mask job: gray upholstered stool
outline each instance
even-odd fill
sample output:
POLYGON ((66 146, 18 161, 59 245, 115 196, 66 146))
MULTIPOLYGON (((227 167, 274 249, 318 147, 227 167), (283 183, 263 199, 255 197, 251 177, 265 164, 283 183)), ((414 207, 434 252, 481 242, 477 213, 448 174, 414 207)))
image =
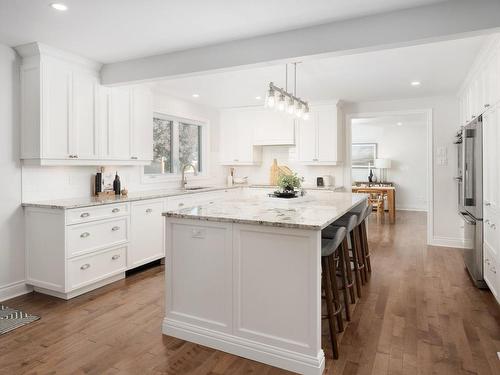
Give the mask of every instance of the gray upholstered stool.
MULTIPOLYGON (((361 286, 365 281, 365 277, 363 273, 364 265, 361 254, 361 243, 359 237, 359 232, 357 229, 359 218, 357 214, 349 212, 334 222, 330 226, 323 230, 322 235, 324 237, 331 237, 331 234, 337 226, 342 226, 346 227, 349 235, 348 240, 348 244, 351 251, 351 256, 348 258, 349 262, 347 264, 350 271, 351 269, 350 263, 352 260, 356 283, 356 289, 358 298, 361 298, 361 286)), ((354 292, 350 288, 351 302, 355 304, 354 292)), ((347 273, 347 277, 352 279, 352 272, 347 273)))
MULTIPOLYGON (((322 239, 321 259, 322 271, 322 287, 325 293, 325 298, 327 310, 327 315, 322 318, 328 319, 333 355, 337 359, 339 355, 337 337, 337 331, 343 332, 342 307, 338 291, 337 276, 336 255, 340 252, 338 251, 345 239, 347 233, 346 228, 341 227, 337 229, 331 238, 326 238, 322 239)), ((341 265, 341 272, 344 267, 341 265)))

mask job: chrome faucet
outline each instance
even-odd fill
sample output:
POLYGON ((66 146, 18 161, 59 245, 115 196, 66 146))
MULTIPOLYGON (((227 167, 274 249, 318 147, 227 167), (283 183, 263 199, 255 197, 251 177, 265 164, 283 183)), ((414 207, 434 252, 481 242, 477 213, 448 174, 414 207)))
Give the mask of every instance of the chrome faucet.
POLYGON ((181 187, 182 189, 186 189, 187 181, 187 177, 185 176, 185 172, 187 168, 191 167, 193 169, 195 177, 197 175, 197 171, 195 166, 193 164, 189 163, 183 166, 181 170, 182 170, 181 187))

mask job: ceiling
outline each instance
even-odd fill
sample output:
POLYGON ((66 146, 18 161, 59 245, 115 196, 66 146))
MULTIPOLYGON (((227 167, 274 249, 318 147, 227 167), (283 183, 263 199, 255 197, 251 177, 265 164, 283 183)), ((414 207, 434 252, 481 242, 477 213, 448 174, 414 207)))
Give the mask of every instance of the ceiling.
MULTIPOLYGON (((443 95, 456 93, 471 66, 474 59, 487 37, 476 37, 366 53, 326 58, 310 59, 298 65, 297 95, 313 103, 337 99, 352 102, 399 99, 418 97, 443 95), (416 79, 422 84, 418 88, 409 84, 416 79)), ((155 83, 155 89, 169 95, 217 108, 223 108, 256 105, 262 105, 268 83, 272 81, 279 86, 285 86, 285 65, 274 65, 264 67, 188 77, 168 80, 155 83), (199 94, 198 98, 193 98, 192 94, 199 94), (257 95, 263 98, 256 99, 257 95)))
POLYGON ((104 63, 108 63, 233 40, 283 31, 338 20, 352 18, 438 2, 443 0, 317 0, 311 1, 295 0, 105 0, 0 0, 0 42, 13 46, 38 41, 104 63), (59 12, 48 6, 54 2, 61 2, 68 6, 67 12, 59 12))

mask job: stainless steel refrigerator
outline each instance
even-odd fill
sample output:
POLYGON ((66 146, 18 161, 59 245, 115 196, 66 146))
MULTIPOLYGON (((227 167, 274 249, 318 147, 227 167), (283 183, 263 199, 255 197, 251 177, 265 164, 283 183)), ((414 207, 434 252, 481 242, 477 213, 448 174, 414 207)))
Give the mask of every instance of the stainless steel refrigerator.
POLYGON ((458 143, 459 157, 458 174, 456 179, 458 183, 459 196, 458 201, 458 210, 464 221, 465 248, 464 253, 464 261, 467 269, 474 283, 477 287, 484 288, 486 287, 483 277, 483 182, 482 178, 483 172, 482 149, 482 116, 479 116, 462 129, 461 139, 461 143, 458 143))

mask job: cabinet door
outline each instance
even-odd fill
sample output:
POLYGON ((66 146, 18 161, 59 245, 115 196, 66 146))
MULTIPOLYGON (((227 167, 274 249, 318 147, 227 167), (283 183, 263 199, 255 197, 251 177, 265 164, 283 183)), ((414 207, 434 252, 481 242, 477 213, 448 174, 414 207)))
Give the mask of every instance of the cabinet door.
POLYGON ((235 128, 235 138, 232 142, 236 141, 236 159, 237 163, 246 164, 252 164, 258 161, 255 154, 254 146, 253 141, 254 129, 249 123, 245 121, 240 121, 235 128))
POLYGON ((129 89, 112 89, 110 94, 109 109, 109 123, 108 140, 110 155, 109 155, 111 159, 125 160, 130 160, 132 155, 131 154, 131 94, 129 89))
POLYGON ((317 111, 317 157, 321 163, 337 163, 340 158, 338 145, 339 143, 338 135, 337 112, 337 108, 330 108, 326 109, 322 109, 317 111))
POLYGON ((132 153, 131 158, 145 161, 153 159, 153 120, 152 97, 150 90, 144 89, 134 89, 132 93, 132 137, 131 141, 132 153))
POLYGON ((294 123, 293 118, 287 116, 280 112, 274 112, 267 109, 263 109, 261 110, 256 110, 248 111, 248 115, 251 119, 250 123, 254 131, 254 145, 292 145, 295 143, 294 134, 294 123))
POLYGON ((256 149, 253 143, 254 129, 254 124, 246 114, 242 111, 228 110, 221 113, 220 134, 221 144, 220 142, 221 158, 221 163, 225 165, 252 165, 261 162, 261 151, 256 149))
POLYGON ((71 72, 66 64, 57 62, 50 59, 47 59, 42 62, 42 119, 42 128, 41 130, 43 139, 42 158, 59 159, 69 159, 70 155, 70 122, 72 121, 71 100, 71 95, 72 79, 71 72))
POLYGON ((128 251, 127 258, 127 268, 130 269, 164 257, 164 220, 162 216, 163 208, 163 200, 146 200, 148 201, 134 202, 131 206, 131 240, 128 251))
POLYGON ((96 77, 82 73, 73 73, 73 119, 71 129, 71 135, 70 150, 73 155, 80 159, 96 159, 98 155, 97 138, 98 140, 98 115, 97 111, 98 97, 98 80, 96 77))
POLYGON ((221 112, 220 133, 220 158, 222 164, 231 164, 238 159, 238 155, 236 154, 237 146, 235 141, 236 137, 236 127, 235 123, 236 119, 233 112, 221 112))
POLYGON ((498 120, 498 109, 493 109, 483 114, 483 196, 484 204, 493 208, 499 209, 499 196, 498 187, 499 177, 498 156, 499 136, 497 119, 498 120))
POLYGON ((297 156, 299 161, 304 162, 314 162, 318 161, 317 148, 317 138, 318 126, 317 122, 318 118, 316 113, 312 113, 310 119, 306 121, 304 120, 297 120, 297 131, 298 135, 297 144, 297 156))

